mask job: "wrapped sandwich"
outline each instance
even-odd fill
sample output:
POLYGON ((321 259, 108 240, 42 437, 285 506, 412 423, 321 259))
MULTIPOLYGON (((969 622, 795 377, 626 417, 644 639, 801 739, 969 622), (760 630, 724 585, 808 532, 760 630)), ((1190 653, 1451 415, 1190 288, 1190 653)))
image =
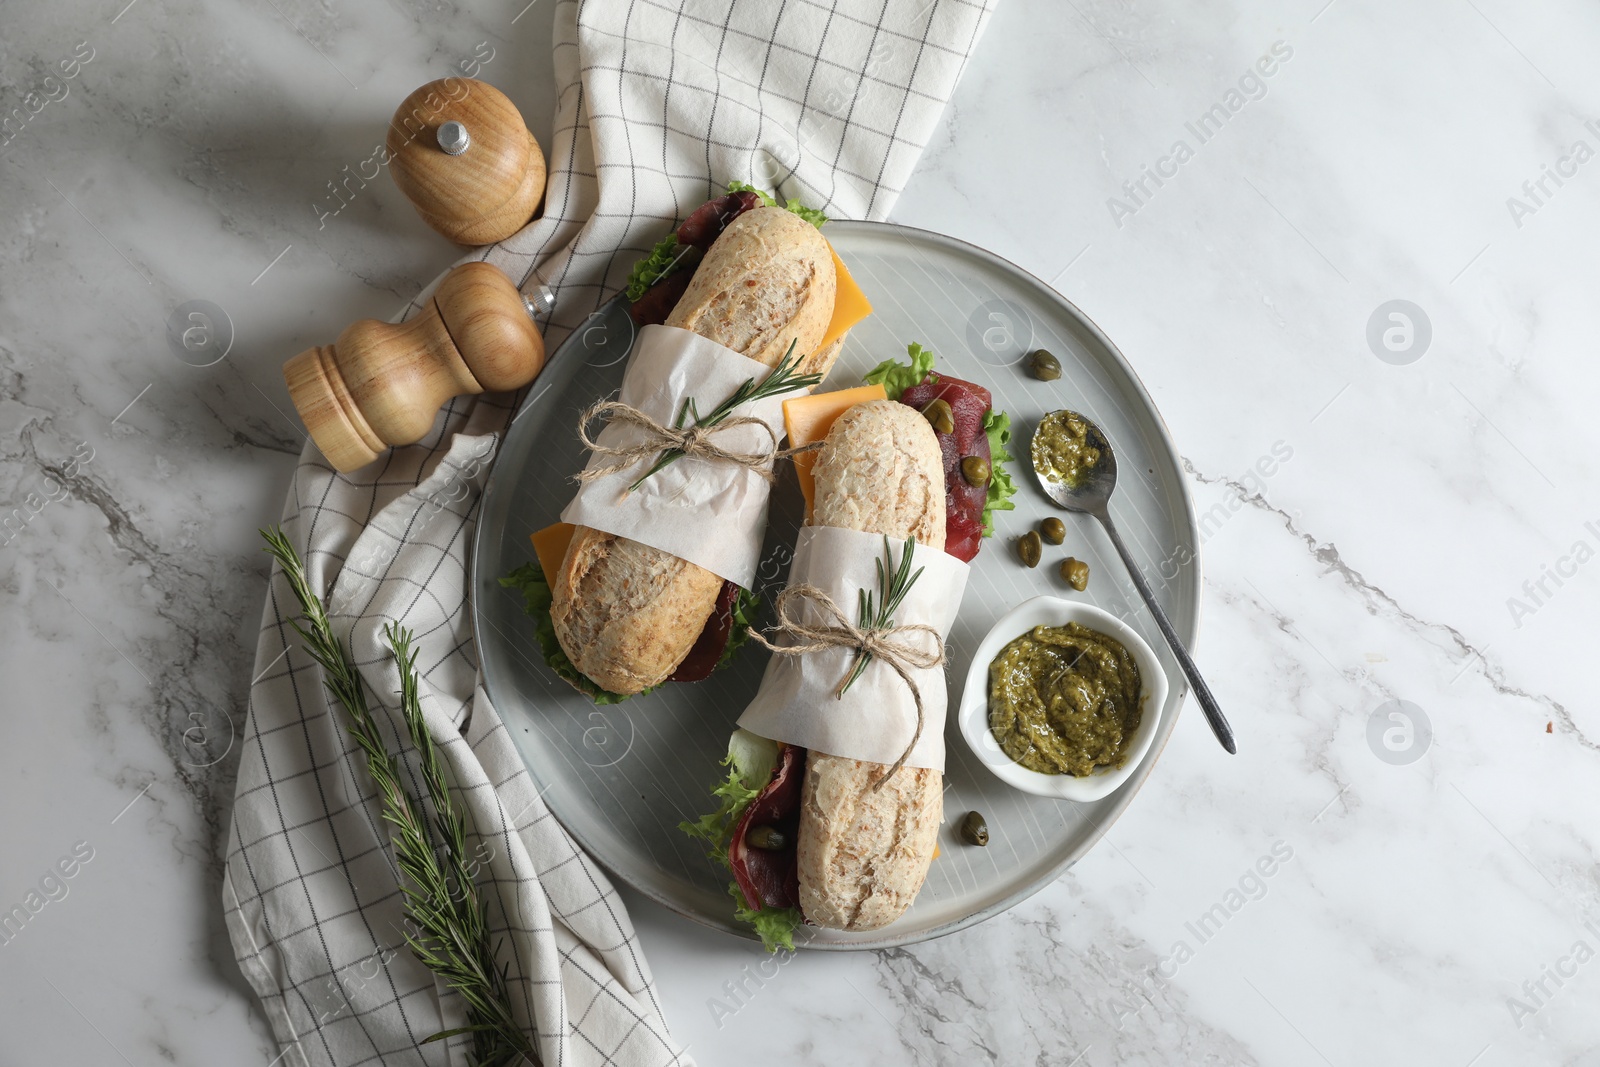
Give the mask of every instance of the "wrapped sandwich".
POLYGON ((802 923, 844 931, 871 931, 897 920, 917 897, 935 853, 942 814, 945 695, 942 639, 955 619, 970 562, 992 525, 992 511, 1010 508, 1006 416, 992 411, 987 389, 934 372, 931 353, 913 344, 910 363, 885 362, 868 376, 868 386, 788 402, 791 446, 819 438, 821 449, 797 458, 809 504, 809 520, 799 535, 787 587, 778 602, 779 626, 762 641, 775 650, 756 698, 741 717, 727 752, 728 777, 713 790, 720 808, 682 830, 710 844, 712 857, 730 870, 737 917, 752 924, 768 948, 792 947, 794 930, 802 923))
POLYGON ((729 659, 754 615, 753 583, 773 465, 782 433, 781 400, 808 392, 827 375, 848 331, 871 309, 819 230, 821 215, 792 202, 784 208, 749 187, 737 187, 697 209, 633 271, 629 292, 638 332, 620 395, 591 409, 579 430, 592 451, 577 497, 562 513, 562 522, 532 535, 538 559, 503 581, 521 588, 538 626, 541 649, 552 670, 598 702, 615 702, 670 681, 699 681, 729 659), (589 438, 588 425, 609 418, 599 436, 589 438), (701 437, 686 446, 681 434, 698 428, 701 437))

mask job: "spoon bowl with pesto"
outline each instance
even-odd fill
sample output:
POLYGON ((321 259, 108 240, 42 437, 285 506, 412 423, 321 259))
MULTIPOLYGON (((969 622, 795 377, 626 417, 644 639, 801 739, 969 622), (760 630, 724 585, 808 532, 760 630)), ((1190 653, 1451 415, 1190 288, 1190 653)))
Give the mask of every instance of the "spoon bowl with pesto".
POLYGON ((1115 454, 1107 438, 1093 421, 1075 411, 1061 410, 1046 415, 1035 430, 1030 447, 1031 467, 1044 494, 1065 510, 1091 515, 1098 520, 1124 563, 1135 586, 1150 611, 1190 685, 1215 736, 1229 754, 1237 752, 1232 729, 1190 655, 1110 518, 1109 503, 1116 485, 1117 471, 1115 454))
POLYGON ((958 727, 969 748, 996 777, 1017 789, 1038 796, 1083 802, 1101 800, 1129 780, 1150 750, 1170 685, 1153 650, 1130 626, 1109 613, 1088 603, 1041 595, 1024 602, 997 621, 975 651, 956 714, 958 727))

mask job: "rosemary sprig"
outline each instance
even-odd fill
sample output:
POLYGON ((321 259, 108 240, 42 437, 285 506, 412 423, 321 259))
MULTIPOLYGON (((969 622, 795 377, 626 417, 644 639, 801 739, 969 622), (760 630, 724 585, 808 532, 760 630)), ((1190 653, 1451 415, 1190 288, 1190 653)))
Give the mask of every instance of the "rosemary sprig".
MULTIPOLYGON (((799 375, 794 373, 802 359, 794 353, 796 342, 792 340, 784 358, 759 384, 753 377, 744 382, 718 406, 704 416, 699 414, 695 397, 686 397, 674 420, 673 429, 683 429, 686 418, 693 416, 695 428, 709 429, 725 421, 739 406, 819 384, 824 376, 819 373, 799 375)), ((683 457, 685 453, 681 449, 669 448, 664 450, 652 466, 636 482, 629 486, 629 492, 637 490, 647 479, 683 457)))
POLYGON ((365 755, 367 768, 382 797, 382 817, 394 830, 396 859, 405 876, 402 886, 407 913, 418 933, 406 932, 406 941, 419 960, 462 996, 467 1007, 468 1025, 431 1035, 423 1043, 471 1032, 475 1067, 507 1067, 524 1059, 538 1066, 541 1062, 530 1041, 511 1015, 506 987, 507 972, 497 967, 488 932, 487 906, 470 874, 467 857, 465 821, 450 795, 439 756, 422 717, 411 632, 389 623, 384 632, 401 670, 401 708, 435 814, 431 826, 420 802, 404 791, 399 758, 389 753, 367 702, 365 688, 350 656, 334 635, 324 607, 311 588, 299 556, 279 527, 260 531, 299 603, 304 621, 289 622, 324 672, 326 687, 348 714, 347 728, 365 755), (440 851, 433 846, 434 833, 444 842, 440 851))
MULTIPOLYGON (((919 567, 913 574, 911 567, 915 538, 908 537, 904 543, 899 564, 894 563, 889 539, 884 536, 884 556, 875 561, 878 591, 876 595, 865 589, 859 590, 857 626, 863 630, 884 630, 894 627, 894 616, 904 599, 925 569, 919 567)), ((859 678, 872 658, 866 650, 857 650, 851 673, 839 691, 840 697, 859 678)))

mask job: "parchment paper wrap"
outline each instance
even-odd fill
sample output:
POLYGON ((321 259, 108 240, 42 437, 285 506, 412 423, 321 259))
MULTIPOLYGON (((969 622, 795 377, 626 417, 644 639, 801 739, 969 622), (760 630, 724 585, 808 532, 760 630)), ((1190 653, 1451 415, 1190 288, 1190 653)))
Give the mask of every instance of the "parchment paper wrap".
MULTIPOLYGON (((842 757, 890 765, 898 759, 915 732, 916 708, 912 693, 892 668, 874 659, 840 699, 832 693, 849 670, 855 653, 843 647, 798 656, 772 655, 756 697, 738 721, 738 725, 761 736, 842 757)), ((804 527, 798 537, 788 585, 809 583, 823 589, 855 623, 860 589, 877 594, 876 561, 884 556, 884 536, 830 527, 804 527)), ((894 617, 896 625, 927 624, 946 636, 957 615, 970 566, 945 552, 916 544, 911 569, 925 568, 894 617)), ((922 736, 905 765, 944 770, 947 686, 944 668, 910 670, 923 702, 925 723, 922 736)), ((803 623, 822 623, 822 617, 808 601, 799 620, 803 623)), ((929 647, 927 635, 907 634, 906 643, 929 647)), ((903 543, 890 540, 891 560, 898 564, 903 543)))
MULTIPOLYGON (((765 527, 770 485, 759 473, 733 463, 685 457, 658 472, 632 492, 625 491, 655 460, 658 453, 621 471, 581 485, 576 497, 561 513, 561 520, 630 539, 689 561, 747 589, 753 583, 765 527)), ((772 369, 701 336, 676 327, 649 325, 640 330, 617 398, 671 427, 685 398, 692 396, 703 415, 720 405, 747 379, 764 380, 772 369)), ((755 453, 769 447, 771 442, 758 426, 748 425, 719 431, 714 442, 731 451, 755 453)), ((781 401, 803 393, 799 391, 736 408, 733 415, 759 418, 773 428, 780 442, 783 438, 781 401)), ((611 423, 602 430, 596 441, 606 447, 628 447, 647 439, 640 428, 611 423)), ((589 469, 612 464, 615 458, 591 453, 589 469)))

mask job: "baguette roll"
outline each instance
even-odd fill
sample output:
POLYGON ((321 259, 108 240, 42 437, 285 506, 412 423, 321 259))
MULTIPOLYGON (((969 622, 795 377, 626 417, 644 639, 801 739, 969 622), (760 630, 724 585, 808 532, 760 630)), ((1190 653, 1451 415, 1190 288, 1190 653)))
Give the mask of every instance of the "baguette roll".
MULTIPOLYGON (((880 789, 873 789, 890 767, 809 750, 803 784, 797 845, 800 906, 807 920, 823 928, 872 931, 898 918, 918 895, 932 860, 942 816, 942 773, 933 769, 904 766, 880 789)), ((912 537, 925 546, 943 550, 945 543, 945 489, 939 444, 927 419, 912 408, 892 401, 873 401, 848 409, 832 425, 813 468, 815 487, 812 524, 884 534, 894 541, 912 537)))
MULTIPOLYGON (((690 562, 623 537, 578 526, 558 573, 552 577, 552 618, 557 639, 576 669, 607 691, 634 695, 669 678, 696 642, 716 606, 723 579, 690 562)), ((713 243, 666 323, 702 335, 768 367, 776 367, 792 344, 804 357, 799 373, 827 373, 841 348, 838 341, 818 352, 833 313, 837 281, 831 251, 817 228, 785 209, 764 207, 741 213, 713 243)))

